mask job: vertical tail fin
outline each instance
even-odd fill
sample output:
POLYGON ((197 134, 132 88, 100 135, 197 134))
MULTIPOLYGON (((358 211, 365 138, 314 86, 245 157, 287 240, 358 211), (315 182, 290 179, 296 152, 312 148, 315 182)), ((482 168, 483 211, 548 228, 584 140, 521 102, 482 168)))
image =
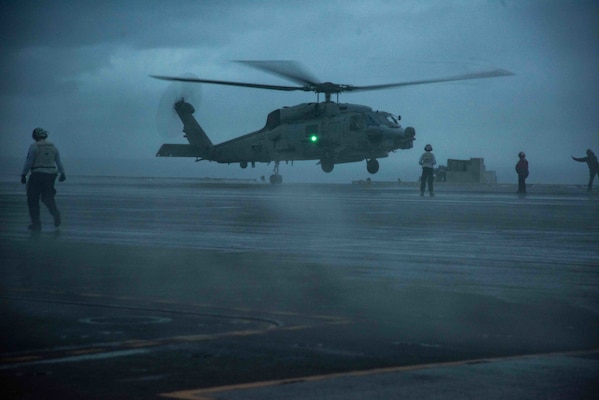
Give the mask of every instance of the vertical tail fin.
POLYGON ((183 130, 187 139, 191 145, 201 150, 206 156, 210 154, 210 151, 213 146, 213 144, 197 121, 193 116, 195 109, 190 103, 186 103, 183 98, 173 105, 176 111, 183 124, 183 130))
POLYGON ((183 131, 190 145, 176 144, 165 144, 161 146, 156 156, 161 157, 193 157, 206 159, 210 159, 213 145, 203 129, 192 115, 195 111, 194 107, 182 99, 175 103, 174 108, 183 123, 183 131))

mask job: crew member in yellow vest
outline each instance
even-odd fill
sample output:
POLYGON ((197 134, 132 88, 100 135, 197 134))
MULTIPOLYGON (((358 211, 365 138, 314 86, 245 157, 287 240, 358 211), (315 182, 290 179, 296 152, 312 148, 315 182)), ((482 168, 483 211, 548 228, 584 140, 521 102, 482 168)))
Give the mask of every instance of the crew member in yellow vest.
POLYGON ((432 152, 433 148, 429 143, 425 147, 425 152, 420 156, 419 163, 422 167, 421 183, 420 188, 421 196, 424 196, 425 188, 428 183, 429 195, 434 198, 433 182, 434 176, 434 167, 436 164, 436 158, 432 152))
POLYGON ((27 184, 27 200, 31 223, 29 229, 35 232, 41 231, 40 207, 39 201, 41 200, 46 206, 54 219, 54 225, 58 228, 61 223, 61 215, 56 205, 55 198, 56 191, 54 186, 56 178, 59 174, 59 181, 62 182, 66 179, 64 168, 61 161, 59 152, 55 145, 45 139, 48 137, 48 132, 40 127, 33 129, 32 138, 36 141, 30 146, 21 177, 21 183, 27 184), (27 181, 27 174, 31 172, 28 183, 27 181))

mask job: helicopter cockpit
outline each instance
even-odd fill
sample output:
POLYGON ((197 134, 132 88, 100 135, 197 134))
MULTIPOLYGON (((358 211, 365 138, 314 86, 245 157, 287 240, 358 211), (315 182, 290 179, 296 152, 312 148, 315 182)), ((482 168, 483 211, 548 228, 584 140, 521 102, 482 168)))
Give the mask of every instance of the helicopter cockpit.
POLYGON ((386 126, 392 128, 396 128, 400 127, 399 121, 402 117, 392 115, 392 114, 385 112, 376 111, 369 114, 369 118, 374 119, 377 123, 377 125, 381 125, 386 126))
POLYGON ((355 130, 371 127, 375 127, 382 126, 390 128, 399 128, 400 126, 399 122, 400 118, 399 116, 395 116, 389 113, 385 112, 375 111, 377 112, 370 112, 359 115, 352 116, 350 123, 350 129, 355 130))

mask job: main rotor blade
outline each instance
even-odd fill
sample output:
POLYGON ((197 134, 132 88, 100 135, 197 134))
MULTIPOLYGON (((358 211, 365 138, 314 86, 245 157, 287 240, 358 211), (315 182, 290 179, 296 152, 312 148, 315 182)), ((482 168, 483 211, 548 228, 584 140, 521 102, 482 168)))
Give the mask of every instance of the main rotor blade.
POLYGON ((274 90, 287 91, 294 91, 298 90, 307 91, 311 91, 313 88, 302 86, 292 86, 270 85, 228 81, 212 80, 200 79, 196 78, 174 77, 155 75, 149 75, 154 78, 162 80, 171 81, 187 82, 196 83, 203 83, 224 85, 245 87, 254 88, 274 90))
POLYGON ((318 83, 304 71, 303 71, 298 63, 287 61, 237 61, 303 84, 303 86, 289 86, 260 84, 241 82, 225 81, 183 77, 175 77, 155 75, 149 75, 157 79, 172 81, 215 84, 283 91, 312 91, 318 93, 325 93, 329 94, 356 91, 364 91, 377 90, 408 86, 455 81, 488 78, 515 75, 512 72, 501 69, 433 79, 421 80, 386 84, 362 86, 335 84, 330 82, 318 83))
POLYGON ((298 62, 285 60, 259 61, 236 60, 236 62, 241 63, 260 70, 267 72, 303 85, 316 86, 319 84, 319 80, 314 77, 298 62))
POLYGON ((398 87, 444 82, 466 80, 497 77, 515 75, 512 72, 500 69, 495 70, 461 75, 442 78, 413 81, 378 85, 358 86, 349 85, 345 86, 343 91, 360 91, 377 90, 398 87))

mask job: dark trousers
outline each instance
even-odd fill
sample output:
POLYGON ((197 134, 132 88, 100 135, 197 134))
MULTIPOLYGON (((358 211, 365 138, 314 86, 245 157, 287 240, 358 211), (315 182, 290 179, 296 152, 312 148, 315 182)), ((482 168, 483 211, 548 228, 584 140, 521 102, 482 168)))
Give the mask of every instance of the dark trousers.
POLYGON ((424 167, 423 166, 422 171, 420 190, 422 194, 425 190, 426 183, 428 182, 428 188, 430 193, 433 193, 433 182, 434 168, 424 167))
POLYGON ((40 212, 40 206, 39 202, 41 197, 42 202, 47 207, 51 215, 56 219, 60 215, 54 199, 56 192, 54 185, 57 176, 56 174, 40 173, 33 172, 30 176, 27 187, 27 200, 31 221, 34 228, 41 227, 40 212))
POLYGON ((526 178, 527 176, 523 174, 519 174, 518 177, 518 193, 526 193, 526 182, 525 184, 526 178))
POLYGON ((588 185, 588 191, 591 191, 592 189, 593 182, 596 174, 597 175, 599 176, 599 172, 597 171, 589 171, 589 176, 590 174, 588 185))

